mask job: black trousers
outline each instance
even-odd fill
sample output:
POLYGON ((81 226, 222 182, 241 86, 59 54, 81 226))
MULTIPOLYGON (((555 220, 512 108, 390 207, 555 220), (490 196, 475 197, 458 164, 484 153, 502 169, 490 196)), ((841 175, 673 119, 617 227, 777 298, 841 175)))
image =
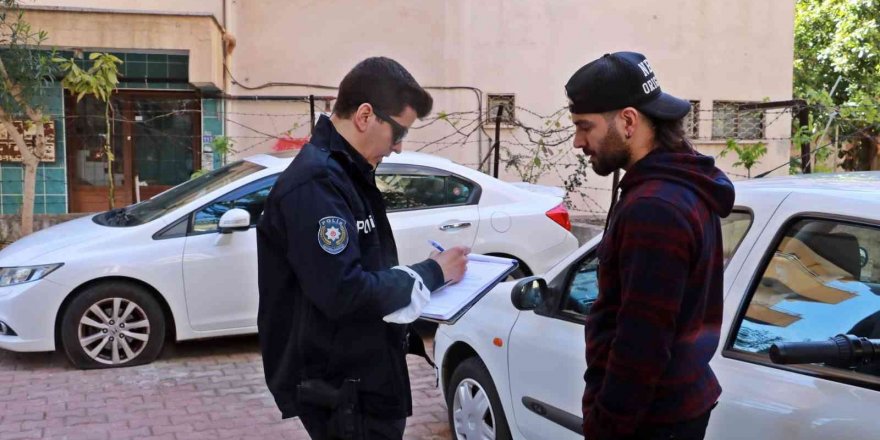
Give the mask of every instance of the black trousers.
MULTIPOLYGON (((402 440, 406 422, 406 418, 396 419, 378 419, 367 416, 364 416, 364 427, 366 440, 402 440)), ((299 417, 312 440, 337 440, 329 436, 327 427, 330 416, 329 412, 310 410, 308 413, 300 414, 299 417)))
POLYGON ((638 428, 633 436, 627 438, 624 440, 703 440, 712 410, 711 409, 704 414, 694 419, 673 424, 653 425, 644 425, 638 428))

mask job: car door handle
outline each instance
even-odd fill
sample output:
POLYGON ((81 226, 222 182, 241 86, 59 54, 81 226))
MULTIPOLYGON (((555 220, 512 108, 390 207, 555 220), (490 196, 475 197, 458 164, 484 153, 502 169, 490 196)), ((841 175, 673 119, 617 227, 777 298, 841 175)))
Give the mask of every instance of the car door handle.
POLYGON ((451 223, 442 225, 438 228, 443 231, 444 231, 467 228, 471 226, 471 222, 460 222, 458 223, 451 223))

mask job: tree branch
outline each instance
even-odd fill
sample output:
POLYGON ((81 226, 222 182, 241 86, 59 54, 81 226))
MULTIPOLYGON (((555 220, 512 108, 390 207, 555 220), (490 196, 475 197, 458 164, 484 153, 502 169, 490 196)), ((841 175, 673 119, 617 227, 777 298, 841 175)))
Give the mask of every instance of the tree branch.
POLYGON ((28 117, 30 119, 34 122, 42 122, 42 113, 32 108, 21 96, 21 86, 14 84, 9 76, 2 58, 0 58, 0 78, 17 104, 20 105, 28 117))

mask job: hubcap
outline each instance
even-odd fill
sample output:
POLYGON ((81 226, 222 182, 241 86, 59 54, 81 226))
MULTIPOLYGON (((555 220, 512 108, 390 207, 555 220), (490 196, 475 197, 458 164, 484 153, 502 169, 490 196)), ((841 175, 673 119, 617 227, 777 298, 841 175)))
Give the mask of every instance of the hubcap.
POLYGON ((123 298, 108 298, 93 304, 82 316, 79 324, 78 335, 81 346, 85 353, 92 359, 100 363, 111 365, 123 364, 130 361, 139 355, 146 346, 150 335, 150 323, 144 310, 135 303, 123 298))
POLYGON ((458 440, 494 440, 496 436, 496 426, 494 414, 488 396, 479 383, 471 379, 464 379, 456 389, 453 402, 453 418, 455 432, 458 440))

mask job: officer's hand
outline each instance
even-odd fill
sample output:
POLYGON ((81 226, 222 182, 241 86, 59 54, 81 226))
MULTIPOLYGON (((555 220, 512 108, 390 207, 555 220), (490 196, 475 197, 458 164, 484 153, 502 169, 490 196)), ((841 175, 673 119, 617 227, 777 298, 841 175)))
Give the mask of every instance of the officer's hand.
POLYGON ((470 252, 470 248, 463 246, 457 246, 448 249, 440 254, 433 254, 430 258, 435 260, 441 267, 444 277, 444 282, 459 282, 465 274, 467 261, 467 256, 470 252))

